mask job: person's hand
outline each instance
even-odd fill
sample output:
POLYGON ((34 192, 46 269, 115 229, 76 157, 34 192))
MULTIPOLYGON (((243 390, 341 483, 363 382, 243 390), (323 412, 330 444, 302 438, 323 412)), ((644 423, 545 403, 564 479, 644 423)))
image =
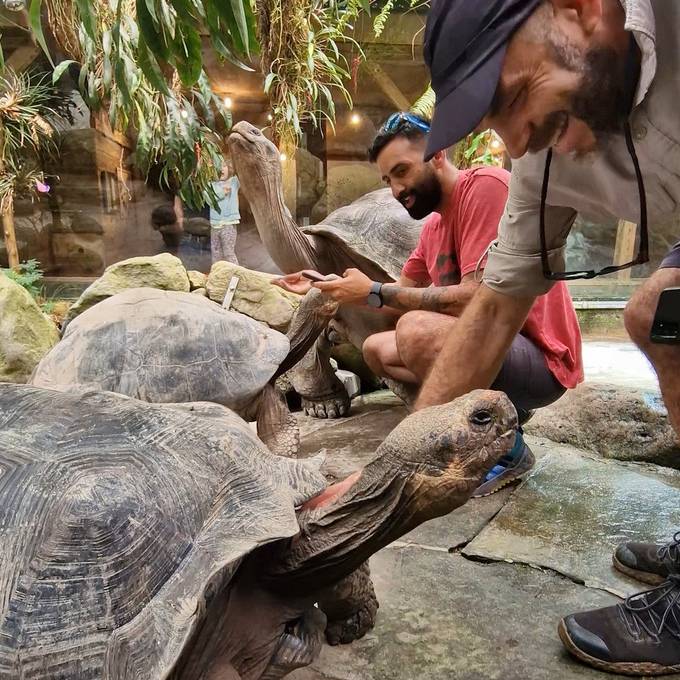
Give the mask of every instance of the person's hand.
POLYGON ((372 280, 359 270, 354 268, 349 268, 343 273, 343 277, 328 281, 318 282, 312 282, 312 286, 319 289, 328 295, 333 299, 341 303, 364 303, 370 292, 372 280))
POLYGON ((305 295, 311 288, 312 282, 301 275, 301 272, 297 272, 272 280, 272 284, 281 288, 287 291, 301 295, 305 295))

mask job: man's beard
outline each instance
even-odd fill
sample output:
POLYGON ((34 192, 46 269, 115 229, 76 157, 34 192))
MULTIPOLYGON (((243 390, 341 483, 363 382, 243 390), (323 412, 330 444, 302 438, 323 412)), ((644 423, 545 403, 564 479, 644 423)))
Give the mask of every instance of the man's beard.
POLYGON ((540 127, 534 130, 528 144, 528 151, 533 152, 545 149, 567 123, 570 115, 582 120, 593 132, 599 144, 613 134, 621 132, 623 124, 629 113, 630 102, 626 100, 626 75, 622 67, 621 58, 611 47, 599 47, 589 50, 585 57, 577 56, 573 49, 560 45, 553 44, 553 53, 559 65, 573 71, 583 73, 578 91, 571 95, 569 110, 556 111, 548 114, 540 127))
POLYGON ((398 197, 399 202, 403 205, 412 218, 418 220, 426 217, 437 209, 441 202, 442 192, 441 186, 436 176, 432 173, 428 173, 422 180, 411 188, 400 193, 398 197), (405 201, 411 196, 415 197, 413 204, 409 209, 404 205, 405 201))

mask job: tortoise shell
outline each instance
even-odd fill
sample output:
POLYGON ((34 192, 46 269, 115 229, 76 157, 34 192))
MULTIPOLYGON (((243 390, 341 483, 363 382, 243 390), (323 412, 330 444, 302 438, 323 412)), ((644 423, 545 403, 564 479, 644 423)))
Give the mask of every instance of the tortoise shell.
POLYGON ((320 223, 302 228, 305 233, 322 236, 331 240, 344 251, 378 265, 393 279, 398 279, 404 264, 416 246, 424 221, 413 220, 402 205, 392 197, 390 189, 385 188, 368 193, 348 205, 335 210, 320 223))
POLYGON ((31 384, 52 389, 65 390, 75 387, 112 391, 155 403, 210 401, 222 404, 238 411, 247 406, 269 381, 290 349, 287 337, 242 314, 226 311, 206 298, 193 294, 144 288, 125 290, 99 303, 78 316, 69 324, 62 340, 41 360, 32 377, 31 384))
POLYGON ((272 456, 239 417, 219 405, 162 405, 146 403, 108 392, 62 393, 24 385, 0 384, 0 676, 4 678, 63 679, 163 678, 171 672, 205 611, 206 601, 217 588, 227 587, 243 558, 259 546, 294 534, 299 530, 294 508, 326 486, 314 465, 272 456))

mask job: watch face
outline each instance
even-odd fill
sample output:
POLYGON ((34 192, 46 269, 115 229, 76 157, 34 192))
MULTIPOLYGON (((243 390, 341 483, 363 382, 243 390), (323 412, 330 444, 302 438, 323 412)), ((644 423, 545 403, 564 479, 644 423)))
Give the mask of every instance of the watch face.
POLYGON ((371 292, 368 296, 367 303, 369 306, 378 308, 382 306, 382 302, 380 296, 376 293, 371 292))

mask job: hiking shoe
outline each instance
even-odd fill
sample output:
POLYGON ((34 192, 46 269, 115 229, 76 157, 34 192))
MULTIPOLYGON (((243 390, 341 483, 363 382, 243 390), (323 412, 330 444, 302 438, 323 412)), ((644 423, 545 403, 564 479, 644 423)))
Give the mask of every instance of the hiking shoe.
POLYGON ((613 563, 616 569, 627 575, 646 583, 653 585, 661 583, 671 574, 680 572, 680 532, 676 532, 672 541, 664 545, 649 543, 628 542, 620 544, 615 551, 613 558, 613 563))
POLYGON ((558 628, 559 636, 569 652, 583 662, 599 670, 635 676, 663 675, 680 671, 680 576, 671 576, 668 580, 655 588, 629 597, 624 603, 604 608, 583 612, 568 616, 561 620, 558 628))
POLYGON ((524 441, 521 430, 517 430, 512 450, 497 463, 487 474, 484 480, 471 496, 475 498, 483 497, 495 493, 512 482, 518 480, 526 474, 535 465, 535 456, 524 441))

